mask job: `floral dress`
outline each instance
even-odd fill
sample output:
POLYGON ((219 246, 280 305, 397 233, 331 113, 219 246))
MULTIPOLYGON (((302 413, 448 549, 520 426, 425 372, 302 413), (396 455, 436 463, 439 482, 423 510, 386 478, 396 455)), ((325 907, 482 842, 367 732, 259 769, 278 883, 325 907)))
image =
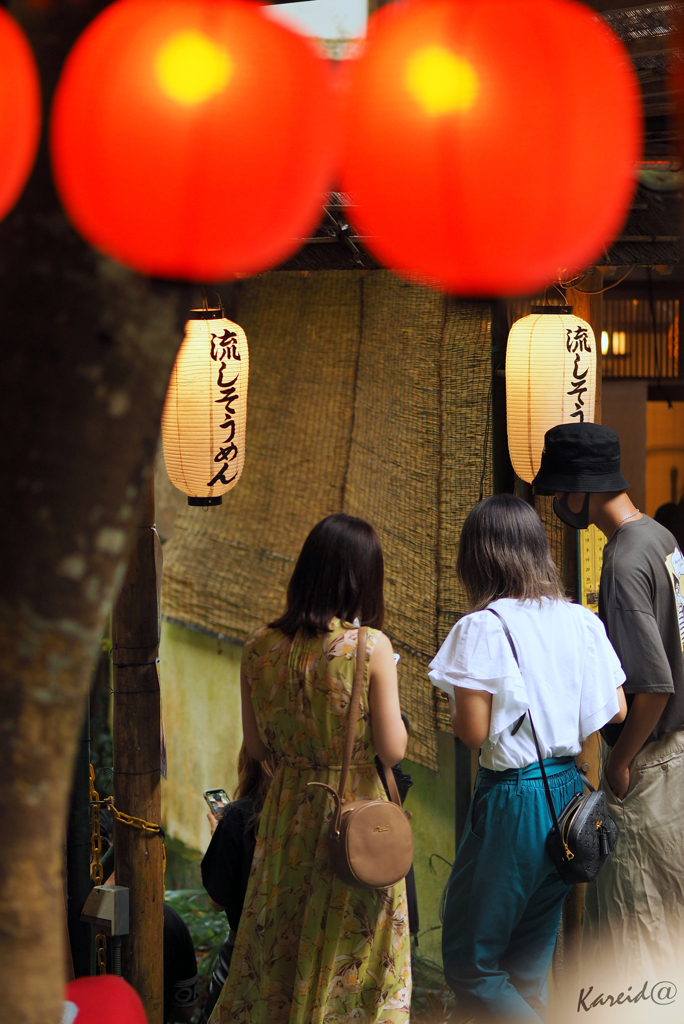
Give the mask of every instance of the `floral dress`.
MULTIPOLYGON (((357 630, 334 619, 329 633, 311 639, 298 636, 292 641, 279 630, 262 627, 245 643, 243 661, 261 738, 275 754, 278 765, 263 808, 249 883, 228 978, 210 1021, 216 1024, 408 1024, 411 986, 409 937, 405 882, 383 891, 347 887, 329 867, 327 837, 333 802, 326 790, 306 785, 315 780, 337 788, 356 658, 357 630)), ((379 630, 369 629, 361 717, 358 721, 346 796, 383 797, 384 792, 375 767, 368 702, 368 656, 377 642, 379 630)))

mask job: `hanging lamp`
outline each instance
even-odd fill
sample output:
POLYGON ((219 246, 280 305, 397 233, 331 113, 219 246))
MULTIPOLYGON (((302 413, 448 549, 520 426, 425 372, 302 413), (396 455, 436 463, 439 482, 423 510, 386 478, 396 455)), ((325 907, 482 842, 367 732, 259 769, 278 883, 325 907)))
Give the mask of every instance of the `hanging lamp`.
POLYGON ((421 280, 458 295, 503 296, 532 294, 570 269, 586 267, 609 244, 624 222, 635 187, 642 140, 639 87, 627 50, 611 29, 586 4, 565 0, 409 0, 381 7, 369 20, 367 41, 356 59, 347 62, 343 107, 340 189, 354 197, 348 215, 368 250, 387 267, 412 280, 421 280), (610 112, 596 97, 606 97, 610 112))
POLYGON ((0 8, 0 218, 4 217, 15 204, 32 168, 38 144, 41 121, 41 107, 39 77, 30 45, 19 25, 4 9, 0 8))
POLYGON ((532 308, 531 314, 515 322, 509 333, 506 357, 506 394, 508 445, 512 464, 517 476, 530 484, 539 470, 546 431, 561 423, 593 422, 595 410, 596 376, 596 344, 593 330, 587 322, 574 315, 570 306, 538 306, 532 308))
POLYGON ((224 280, 269 269, 296 251, 321 218, 334 156, 334 133, 330 128, 333 99, 330 68, 309 40, 264 16, 259 4, 242 0, 115 0, 93 19, 69 53, 56 90, 51 119, 50 148, 55 181, 66 212, 76 229, 90 244, 138 272, 152 276, 204 282, 224 280))
POLYGON ((188 504, 202 507, 222 504, 222 496, 238 483, 244 465, 249 361, 247 338, 241 327, 226 318, 222 305, 212 308, 193 309, 186 324, 185 335, 171 375, 162 417, 162 436, 165 465, 172 484, 188 496, 188 504))

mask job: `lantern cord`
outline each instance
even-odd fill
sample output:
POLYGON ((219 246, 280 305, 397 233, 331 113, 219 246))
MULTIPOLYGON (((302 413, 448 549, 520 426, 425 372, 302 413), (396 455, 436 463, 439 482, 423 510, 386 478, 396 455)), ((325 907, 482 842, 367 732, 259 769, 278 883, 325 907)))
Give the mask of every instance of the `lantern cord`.
MULTIPOLYGON (((203 310, 208 311, 209 309, 207 289, 204 287, 202 287, 203 303, 203 310)), ((220 296, 217 291, 212 289, 213 294, 216 296, 217 302, 217 307, 214 308, 219 308, 223 311, 224 307, 220 296)))
POLYGON ((598 295, 603 293, 616 287, 624 281, 631 273, 634 267, 630 267, 627 271, 620 279, 601 289, 597 290, 587 290, 579 288, 573 289, 582 294, 593 295, 598 295))
MULTIPOLYGON (((556 282, 552 286, 558 291, 563 301, 564 305, 566 301, 565 288, 560 282, 556 282)), ((545 292, 545 304, 546 302, 546 294, 547 289, 545 292)))
POLYGON ((585 274, 577 276, 566 281, 559 279, 557 286, 565 298, 565 288, 572 288, 586 277, 586 272, 585 274))

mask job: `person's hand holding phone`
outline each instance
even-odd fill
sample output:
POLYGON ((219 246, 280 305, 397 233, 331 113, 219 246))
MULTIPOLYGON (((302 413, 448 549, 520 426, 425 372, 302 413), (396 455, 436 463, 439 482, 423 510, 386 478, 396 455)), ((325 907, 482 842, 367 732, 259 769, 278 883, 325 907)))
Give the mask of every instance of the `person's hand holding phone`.
POLYGON ((207 816, 210 826, 212 837, 217 827, 219 817, 225 807, 230 801, 230 799, 225 791, 221 789, 205 790, 204 797, 209 809, 207 816))

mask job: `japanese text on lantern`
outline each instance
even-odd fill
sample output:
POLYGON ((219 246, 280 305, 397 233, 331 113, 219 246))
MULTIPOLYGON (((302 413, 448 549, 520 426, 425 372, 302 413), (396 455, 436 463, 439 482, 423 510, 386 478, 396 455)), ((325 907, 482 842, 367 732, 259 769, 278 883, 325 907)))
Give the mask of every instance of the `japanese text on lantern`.
POLYGON ((236 429, 234 404, 239 401, 239 394, 236 386, 240 376, 240 365, 227 367, 232 363, 241 361, 236 332, 224 328, 222 334, 211 333, 211 359, 218 363, 217 384, 222 396, 215 402, 224 406, 224 421, 220 426, 226 433, 214 458, 214 463, 223 463, 216 474, 206 485, 211 487, 219 483, 227 485, 237 478, 237 470, 228 478, 229 466, 238 456, 238 448, 234 441, 236 429))
POLYGON ((585 324, 566 328, 566 350, 574 359, 571 381, 571 389, 565 393, 575 400, 575 410, 570 414, 570 418, 576 418, 580 422, 584 422, 584 403, 583 396, 588 390, 587 380, 591 364, 592 350, 590 346, 588 330, 585 324))

